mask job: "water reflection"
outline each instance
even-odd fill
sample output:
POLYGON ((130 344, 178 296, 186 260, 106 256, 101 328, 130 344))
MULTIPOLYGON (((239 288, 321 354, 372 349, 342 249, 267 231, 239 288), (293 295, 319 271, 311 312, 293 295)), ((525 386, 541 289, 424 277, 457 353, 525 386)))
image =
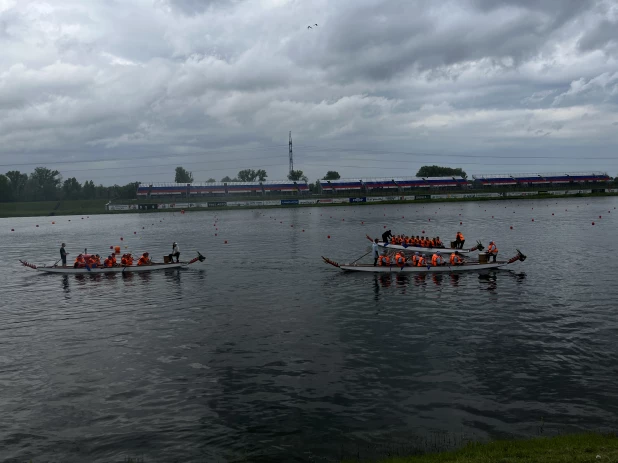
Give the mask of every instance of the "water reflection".
POLYGON ((497 289, 497 276, 495 272, 490 273, 483 273, 479 274, 478 278, 481 283, 484 283, 488 286, 480 289, 493 292, 497 289))

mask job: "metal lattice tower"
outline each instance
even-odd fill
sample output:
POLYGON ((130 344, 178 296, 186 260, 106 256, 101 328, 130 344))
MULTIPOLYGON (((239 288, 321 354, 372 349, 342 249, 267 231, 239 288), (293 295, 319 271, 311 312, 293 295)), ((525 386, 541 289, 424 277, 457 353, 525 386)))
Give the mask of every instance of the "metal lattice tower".
POLYGON ((289 173, 291 174, 293 170, 293 149, 291 132, 290 130, 289 135, 289 173))

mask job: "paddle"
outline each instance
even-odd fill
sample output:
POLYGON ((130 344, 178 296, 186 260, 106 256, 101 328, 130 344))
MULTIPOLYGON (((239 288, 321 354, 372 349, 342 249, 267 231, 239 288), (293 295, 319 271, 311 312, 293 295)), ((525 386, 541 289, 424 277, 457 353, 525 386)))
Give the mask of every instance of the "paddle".
POLYGON ((364 257, 370 253, 374 251, 372 250, 371 250, 365 254, 349 264, 350 265, 354 264, 356 262, 364 257))

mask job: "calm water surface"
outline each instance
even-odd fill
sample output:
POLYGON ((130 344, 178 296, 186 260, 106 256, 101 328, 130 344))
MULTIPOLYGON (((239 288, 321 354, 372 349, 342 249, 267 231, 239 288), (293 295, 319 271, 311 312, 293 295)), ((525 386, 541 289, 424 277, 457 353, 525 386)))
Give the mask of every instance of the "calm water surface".
POLYGON ((350 446, 402 442, 434 432, 464 433, 479 438, 535 434, 543 416, 545 430, 615 428, 618 409, 618 323, 616 313, 618 262, 616 255, 617 198, 343 207, 76 217, 0 219, 5 264, 0 271, 0 461, 108 462, 141 455, 147 462, 188 461, 334 461, 350 446), (443 239, 461 229, 469 242, 496 240, 502 257, 511 257, 518 247, 530 257, 509 271, 436 277, 345 274, 321 262, 321 254, 342 262, 352 261, 369 250, 365 234, 380 235, 385 224, 395 232, 439 234, 443 239), (144 274, 85 277, 40 274, 19 265, 19 258, 50 264, 57 260, 59 244, 65 241, 71 258, 87 247, 90 252, 109 253, 109 246, 121 244, 136 253, 167 254, 176 239, 186 260, 199 249, 208 260, 190 269, 144 274))

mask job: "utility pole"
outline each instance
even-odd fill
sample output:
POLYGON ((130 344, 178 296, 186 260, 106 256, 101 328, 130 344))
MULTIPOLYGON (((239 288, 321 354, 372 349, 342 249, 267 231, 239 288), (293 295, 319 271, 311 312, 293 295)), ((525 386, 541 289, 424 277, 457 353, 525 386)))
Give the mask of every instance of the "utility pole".
POLYGON ((291 132, 290 130, 289 135, 289 174, 292 174, 293 170, 293 149, 291 132))

